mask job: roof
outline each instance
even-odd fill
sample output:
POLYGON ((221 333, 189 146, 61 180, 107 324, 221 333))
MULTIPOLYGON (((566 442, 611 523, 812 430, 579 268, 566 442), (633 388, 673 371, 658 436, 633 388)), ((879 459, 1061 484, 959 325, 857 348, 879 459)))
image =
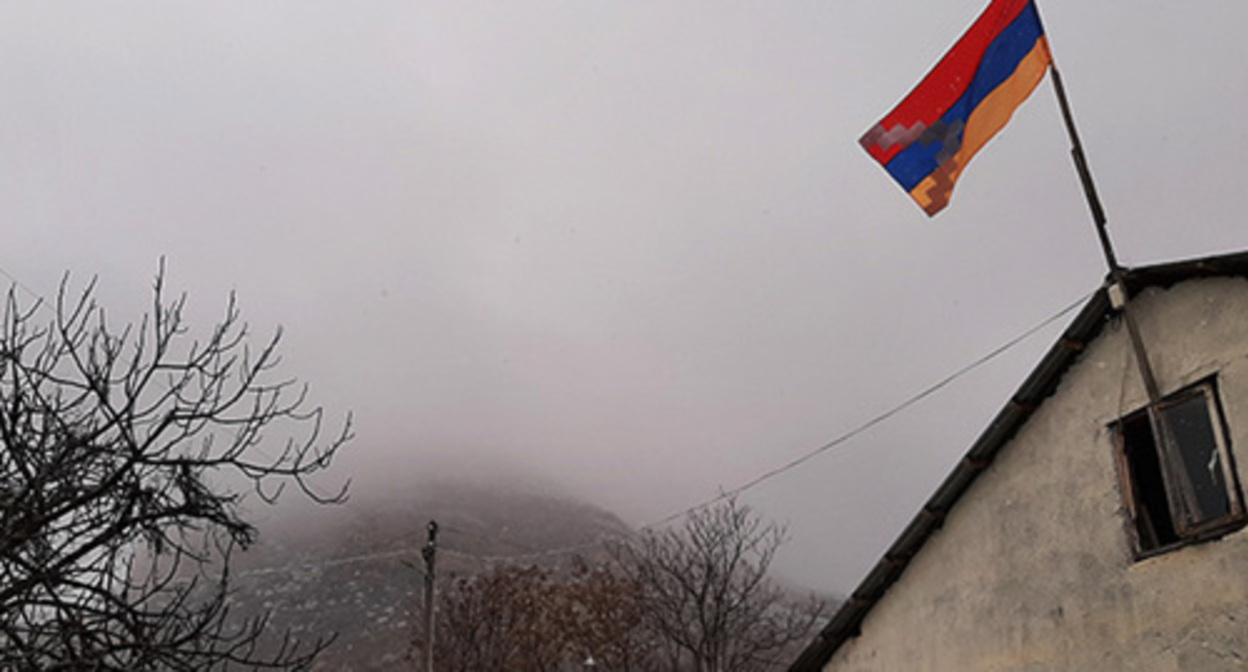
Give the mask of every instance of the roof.
MULTIPOLYGON (((1106 284, 1094 293, 1077 316, 969 449, 934 493, 819 634, 790 668, 790 672, 813 672, 822 668, 845 641, 860 634, 861 624, 874 606, 901 576, 929 538, 939 529, 955 504, 1045 400, 1054 392, 1064 374, 1115 313, 1110 303, 1106 284)), ((1123 270, 1122 279, 1129 296, 1150 287, 1167 287, 1186 280, 1217 276, 1248 276, 1248 252, 1237 253, 1123 270)))

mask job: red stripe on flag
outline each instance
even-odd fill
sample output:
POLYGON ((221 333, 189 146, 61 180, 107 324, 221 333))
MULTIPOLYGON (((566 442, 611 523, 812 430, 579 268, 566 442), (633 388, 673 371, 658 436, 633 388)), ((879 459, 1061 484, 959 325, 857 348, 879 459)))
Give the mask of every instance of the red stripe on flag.
POLYGON ((989 44, 1018 16, 1031 0, 993 0, 990 5, 909 95, 879 122, 869 144, 864 144, 864 148, 882 164, 886 164, 909 143, 896 141, 916 136, 943 116, 952 104, 960 98, 973 77, 989 44))

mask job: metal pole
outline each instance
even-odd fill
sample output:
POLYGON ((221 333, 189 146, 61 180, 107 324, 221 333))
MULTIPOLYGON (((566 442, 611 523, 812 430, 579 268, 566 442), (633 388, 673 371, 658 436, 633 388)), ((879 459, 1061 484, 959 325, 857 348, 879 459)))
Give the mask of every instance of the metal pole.
POLYGON ((436 541, 438 526, 436 521, 431 520, 428 524, 428 540, 422 551, 422 556, 425 562, 424 608, 425 632, 425 672, 434 672, 434 659, 435 623, 434 616, 436 541))

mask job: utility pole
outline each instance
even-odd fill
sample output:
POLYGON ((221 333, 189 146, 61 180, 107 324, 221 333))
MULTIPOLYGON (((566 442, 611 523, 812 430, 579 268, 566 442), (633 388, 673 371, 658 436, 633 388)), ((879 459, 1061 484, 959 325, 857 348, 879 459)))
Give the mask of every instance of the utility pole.
POLYGON ((438 528, 436 521, 430 520, 427 527, 428 533, 427 543, 422 550, 422 556, 425 562, 424 608, 425 638, 425 672, 434 672, 434 623, 436 539, 438 528))

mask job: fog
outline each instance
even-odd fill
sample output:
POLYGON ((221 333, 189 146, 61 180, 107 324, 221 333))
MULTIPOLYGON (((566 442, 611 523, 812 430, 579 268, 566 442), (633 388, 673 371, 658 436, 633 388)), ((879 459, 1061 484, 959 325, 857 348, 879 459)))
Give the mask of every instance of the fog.
MULTIPOLYGON (((193 322, 210 325, 233 290, 258 335, 283 327, 283 373, 305 381, 333 419, 354 412, 358 438, 342 452, 335 473, 372 498, 445 474, 498 478, 591 499, 638 526, 681 512, 829 443, 1064 309, 1095 289, 1105 272, 1048 81, 968 168, 947 211, 930 221, 857 146, 857 138, 913 86, 983 8, 982 0, 748 3, 640 2, 301 2, 8 3, 0 7, 0 210, 5 224, 0 270, 37 296, 52 297, 62 274, 99 279, 100 296, 121 318, 141 312, 162 257, 171 287, 189 294, 193 322)), ((1199 4, 1045 0, 1041 7, 1124 263, 1142 264, 1243 249, 1238 180, 1248 141, 1240 117, 1248 98, 1245 4, 1222 0, 1199 4)), ((1062 320, 900 414, 741 495, 744 501, 790 529, 779 566, 784 576, 824 590, 849 590, 976 437, 1064 325, 1062 320)))

